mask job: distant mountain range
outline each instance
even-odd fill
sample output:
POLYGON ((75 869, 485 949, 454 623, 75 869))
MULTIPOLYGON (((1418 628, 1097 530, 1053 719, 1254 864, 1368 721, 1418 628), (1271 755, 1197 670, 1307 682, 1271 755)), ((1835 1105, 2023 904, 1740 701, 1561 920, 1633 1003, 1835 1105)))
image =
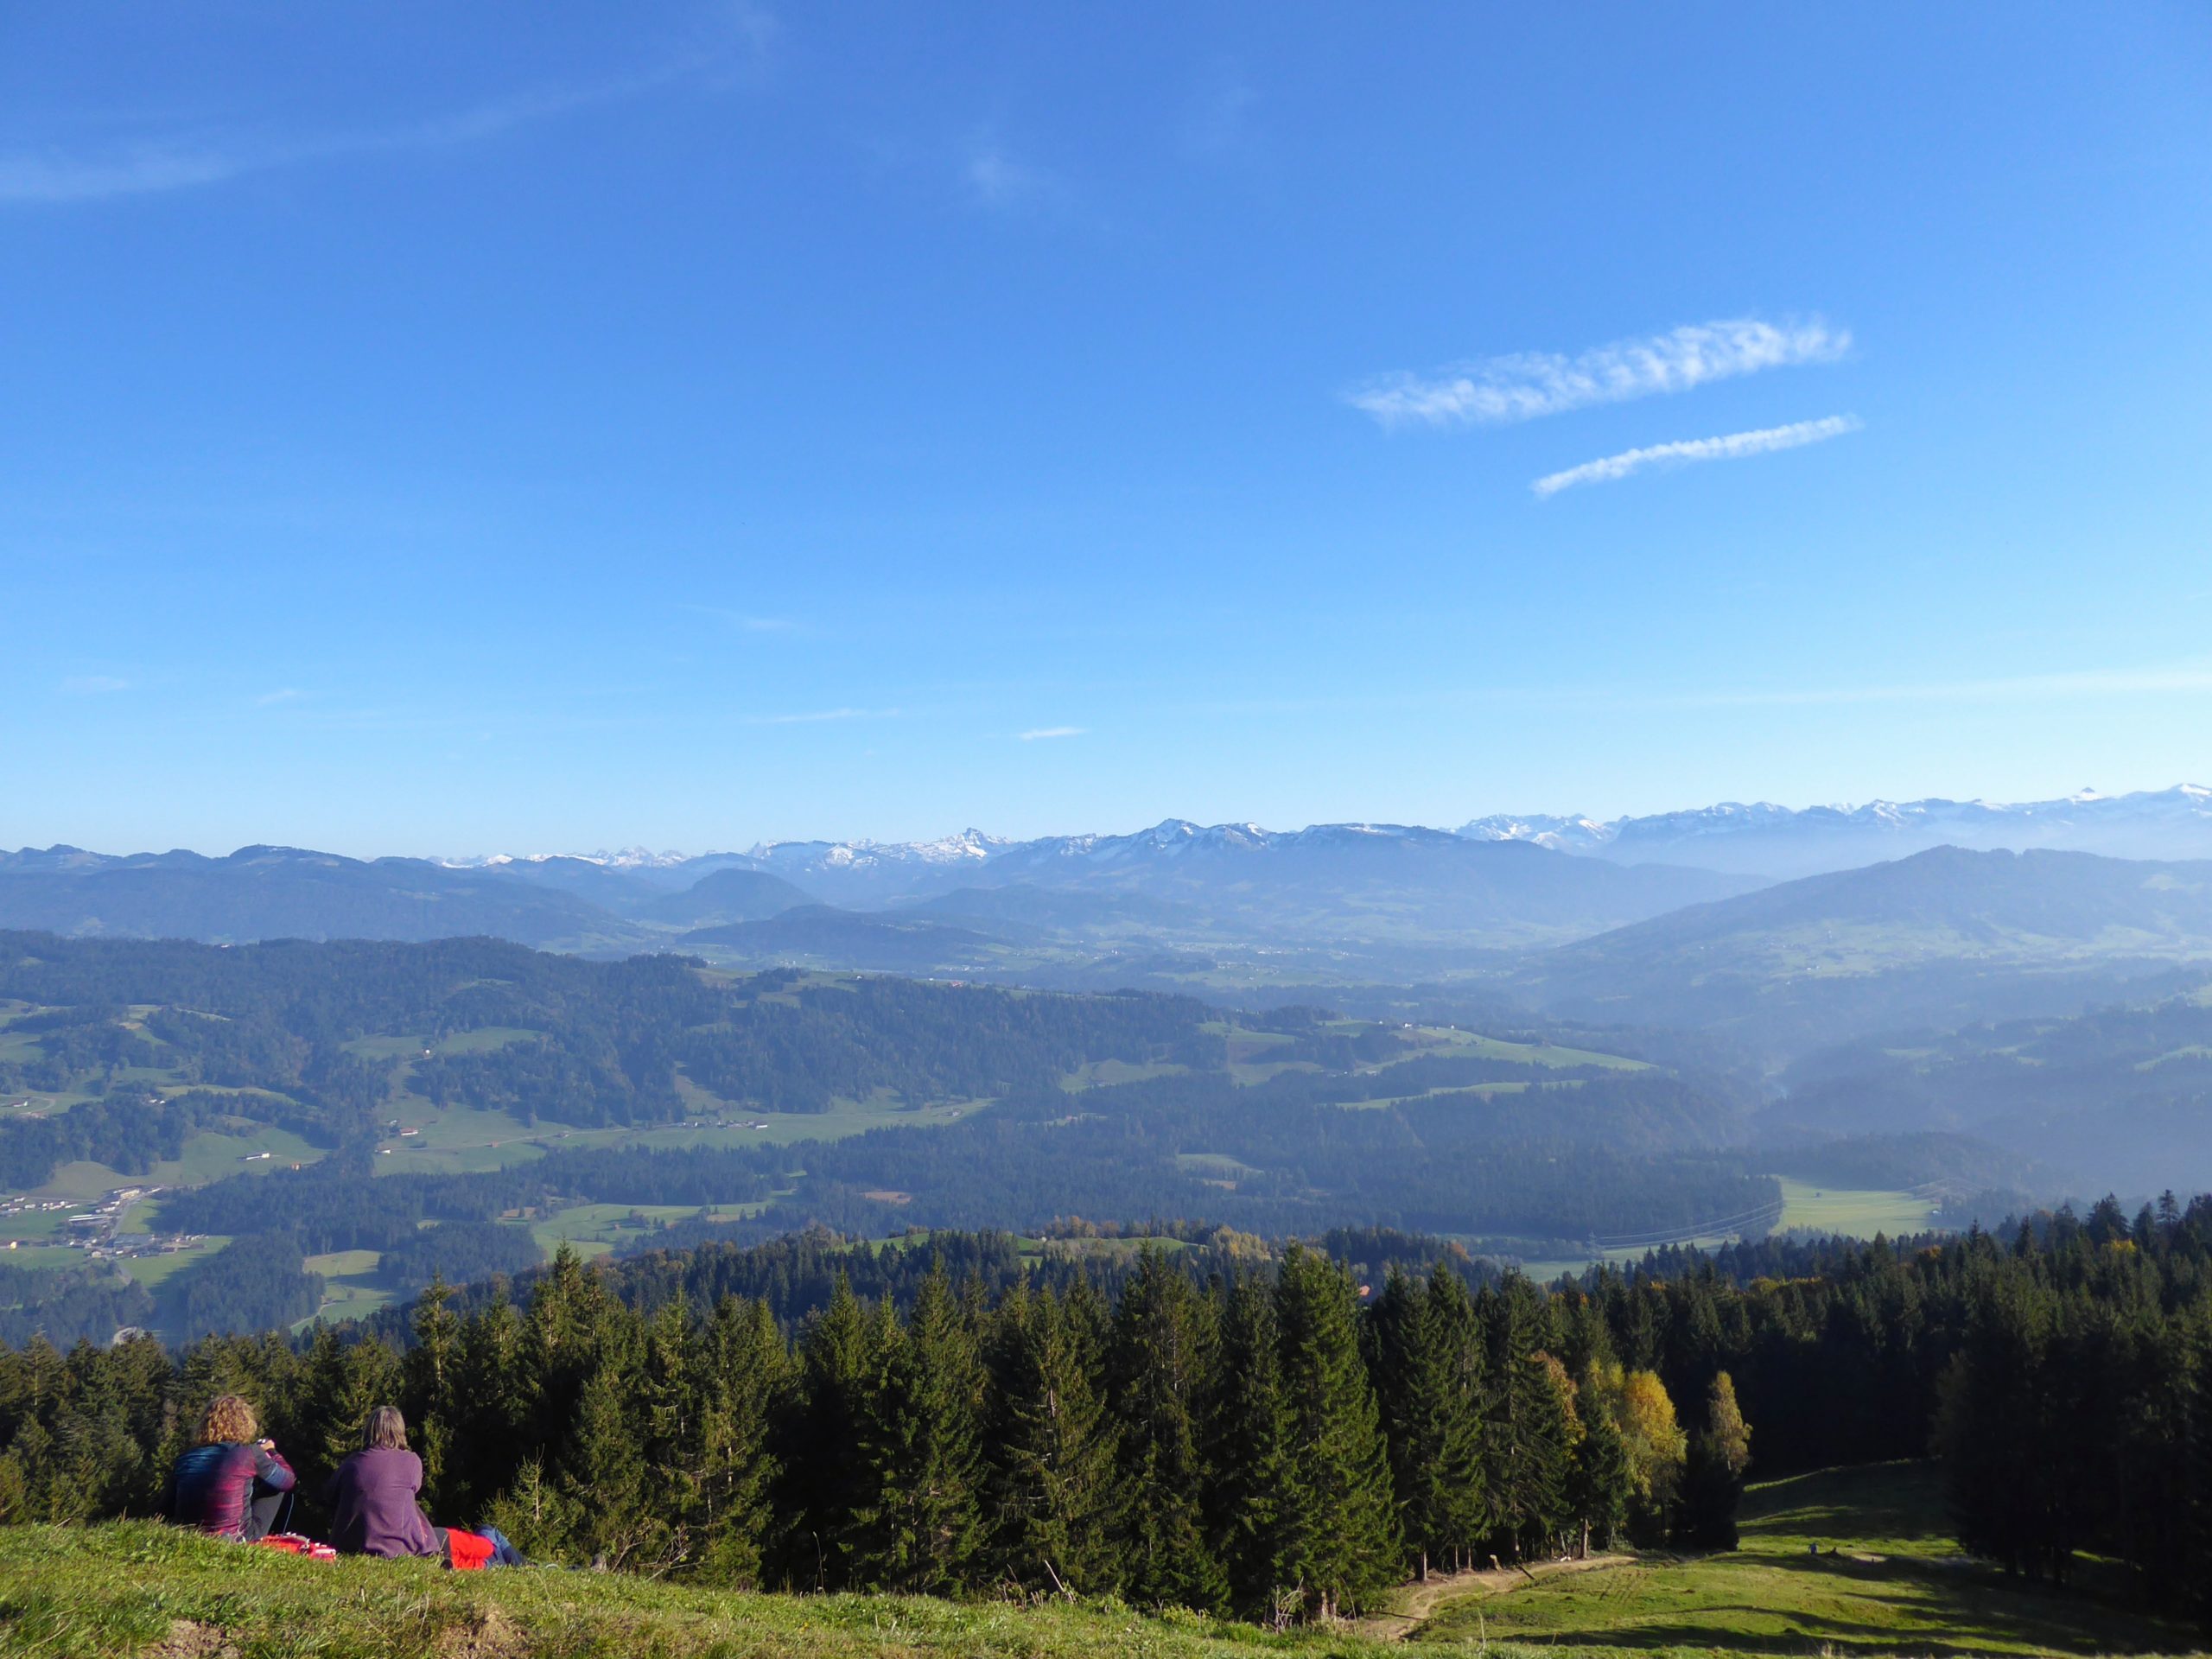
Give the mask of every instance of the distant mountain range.
POLYGON ((468 865, 391 858, 362 861, 303 849, 254 847, 220 859, 182 852, 114 857, 62 847, 0 855, 0 925, 82 935, 173 936, 224 942, 279 937, 416 939, 480 932, 543 947, 610 953, 679 944, 721 947, 754 958, 846 963, 856 944, 871 946, 863 965, 914 967, 933 937, 955 949, 945 968, 966 971, 995 944, 1091 954, 1140 938, 1179 948, 1198 942, 1313 948, 1423 946, 1461 954, 1561 942, 1753 887, 1754 879, 1661 866, 1621 867, 1528 844, 1479 842, 1441 830, 1389 826, 1331 825, 1291 833, 1171 823, 1135 836, 1069 837, 1009 845, 969 837, 912 848, 785 846, 689 860, 563 857, 488 860, 468 865), (866 929, 850 924, 854 912, 883 912, 866 929))
MULTIPOLYGON (((1768 803, 1733 804, 1603 821, 1582 815, 1494 815, 1473 819, 1452 833, 1478 842, 1520 842, 1624 864, 1670 864, 1779 880, 1897 859, 1945 844, 1976 850, 2071 849, 2132 859, 2212 859, 2212 787, 2184 784, 2167 790, 2109 796, 2088 789, 2062 799, 2012 804, 1939 798, 1793 809, 1768 803)), ((674 891, 714 868, 744 868, 777 874, 827 902, 874 905, 1019 880, 1065 886, 1062 875, 1211 854, 1273 851, 1363 836, 1426 837, 1439 831, 1376 824, 1332 824, 1282 832, 1245 823, 1205 826, 1176 818, 1132 834, 1005 838, 972 829, 937 839, 906 842, 788 841, 696 857, 639 849, 589 855, 450 860, 456 868, 497 868, 590 893, 584 882, 607 876, 674 891)))
POLYGON ((428 861, 391 858, 366 861, 296 849, 253 846, 216 859, 185 850, 111 857, 65 847, 0 854, 0 927, 42 930, 77 937, 186 938, 221 944, 282 938, 418 940, 486 934, 537 947, 588 950, 639 943, 645 936, 588 899, 557 887, 519 882, 488 869, 457 869, 428 861))
POLYGON ((1629 863, 1664 862, 1783 879, 1860 867, 1946 845, 1977 850, 2061 849, 2135 859, 2212 858, 2212 789, 2184 784, 2169 790, 2109 796, 2086 790, 2064 799, 2018 804, 1929 799, 1794 810, 1769 804, 1722 804, 1700 809, 1600 822, 1586 817, 1491 816, 1465 823, 1458 833, 1479 840, 1531 842, 1559 850, 1629 863))
POLYGON ((1134 985, 1299 994, 1306 987, 1447 986, 1580 1020, 1720 1029, 1770 1057, 1950 1011, 1963 1020, 2073 1012, 2122 985, 2212 960, 2212 861, 1964 848, 1953 842, 2057 839, 2212 854, 2212 791, 2189 785, 2155 793, 2007 806, 1930 801, 1843 810, 1728 806, 1605 823, 1574 818, 1485 819, 1457 830, 1355 823, 1286 831, 1173 820, 1133 834, 1007 840, 974 831, 922 843, 785 842, 696 857, 639 852, 448 861, 350 858, 260 846, 215 859, 185 851, 112 857, 64 847, 0 854, 0 925, 82 936, 424 939, 474 933, 601 957, 681 949, 734 966, 792 963, 1070 987, 1134 985), (1763 873, 1853 857, 1862 862, 1776 882, 1763 873))

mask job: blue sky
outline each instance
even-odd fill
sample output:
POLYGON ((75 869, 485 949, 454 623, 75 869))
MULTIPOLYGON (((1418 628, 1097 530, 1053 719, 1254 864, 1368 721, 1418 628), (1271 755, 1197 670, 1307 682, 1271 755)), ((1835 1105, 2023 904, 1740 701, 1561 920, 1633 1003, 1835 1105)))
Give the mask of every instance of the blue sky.
POLYGON ((1646 811, 1731 798, 2048 795, 2212 780, 2212 22, 2202 7, 854 7, 438 4, 11 7, 0 19, 1 843, 226 849, 265 839, 363 853, 741 846, 764 837, 1126 829, 1161 818, 1457 822, 1489 810, 1646 811))

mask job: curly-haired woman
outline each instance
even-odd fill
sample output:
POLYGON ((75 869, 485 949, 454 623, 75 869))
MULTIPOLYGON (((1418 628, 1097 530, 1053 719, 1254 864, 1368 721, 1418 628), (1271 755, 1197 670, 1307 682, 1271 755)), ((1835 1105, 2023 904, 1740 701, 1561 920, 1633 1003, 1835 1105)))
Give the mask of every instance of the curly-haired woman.
POLYGON ((172 1472, 168 1511, 170 1520, 227 1539, 253 1542, 277 1528, 280 1516, 287 1512, 297 1477, 270 1440, 261 1437, 252 1405, 238 1395, 223 1395, 212 1401, 204 1414, 196 1444, 179 1458, 172 1472))

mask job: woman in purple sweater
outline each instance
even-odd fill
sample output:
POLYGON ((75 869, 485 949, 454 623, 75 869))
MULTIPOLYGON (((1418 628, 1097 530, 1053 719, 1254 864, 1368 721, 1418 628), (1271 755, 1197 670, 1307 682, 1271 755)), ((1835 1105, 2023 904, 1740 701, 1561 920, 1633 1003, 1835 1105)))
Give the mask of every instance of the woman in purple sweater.
MULTIPOLYGON (((323 1496, 333 1510, 331 1542, 340 1553, 393 1558, 407 1556, 442 1557, 447 1550, 446 1529, 432 1526, 416 1503, 423 1476, 421 1459, 408 1448, 404 1416, 395 1407, 381 1406, 369 1413, 362 1449, 347 1457, 327 1484, 323 1496)), ((496 1529, 478 1529, 496 1545, 491 1565, 521 1565, 521 1557, 496 1529)))

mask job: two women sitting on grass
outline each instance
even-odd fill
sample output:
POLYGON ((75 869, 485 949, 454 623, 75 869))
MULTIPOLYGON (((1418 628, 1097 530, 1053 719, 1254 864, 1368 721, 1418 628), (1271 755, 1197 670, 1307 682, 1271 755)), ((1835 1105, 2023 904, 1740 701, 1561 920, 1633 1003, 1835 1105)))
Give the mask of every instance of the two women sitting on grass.
POLYGON ((326 1484, 323 1495, 333 1512, 331 1541, 339 1553, 388 1558, 415 1556, 442 1558, 455 1569, 524 1565, 523 1559, 502 1534, 489 1527, 471 1530, 432 1526, 416 1503, 423 1475, 420 1457, 407 1447, 405 1421, 397 1408, 380 1405, 368 1414, 362 1448, 347 1457, 326 1484))
MULTIPOLYGON (((423 1471, 420 1458, 407 1447, 405 1421, 396 1407, 381 1406, 368 1414, 362 1448, 347 1457, 323 1488, 332 1515, 332 1543, 339 1553, 390 1558, 414 1556, 442 1559, 456 1570, 524 1565, 524 1558, 497 1529, 463 1529, 433 1527, 417 1504, 423 1471)), ((256 1542, 283 1528, 297 1480, 291 1466, 259 1433, 252 1406, 240 1396, 225 1394, 211 1402, 202 1420, 198 1443, 178 1459, 166 1510, 170 1520, 233 1541, 256 1542)))

